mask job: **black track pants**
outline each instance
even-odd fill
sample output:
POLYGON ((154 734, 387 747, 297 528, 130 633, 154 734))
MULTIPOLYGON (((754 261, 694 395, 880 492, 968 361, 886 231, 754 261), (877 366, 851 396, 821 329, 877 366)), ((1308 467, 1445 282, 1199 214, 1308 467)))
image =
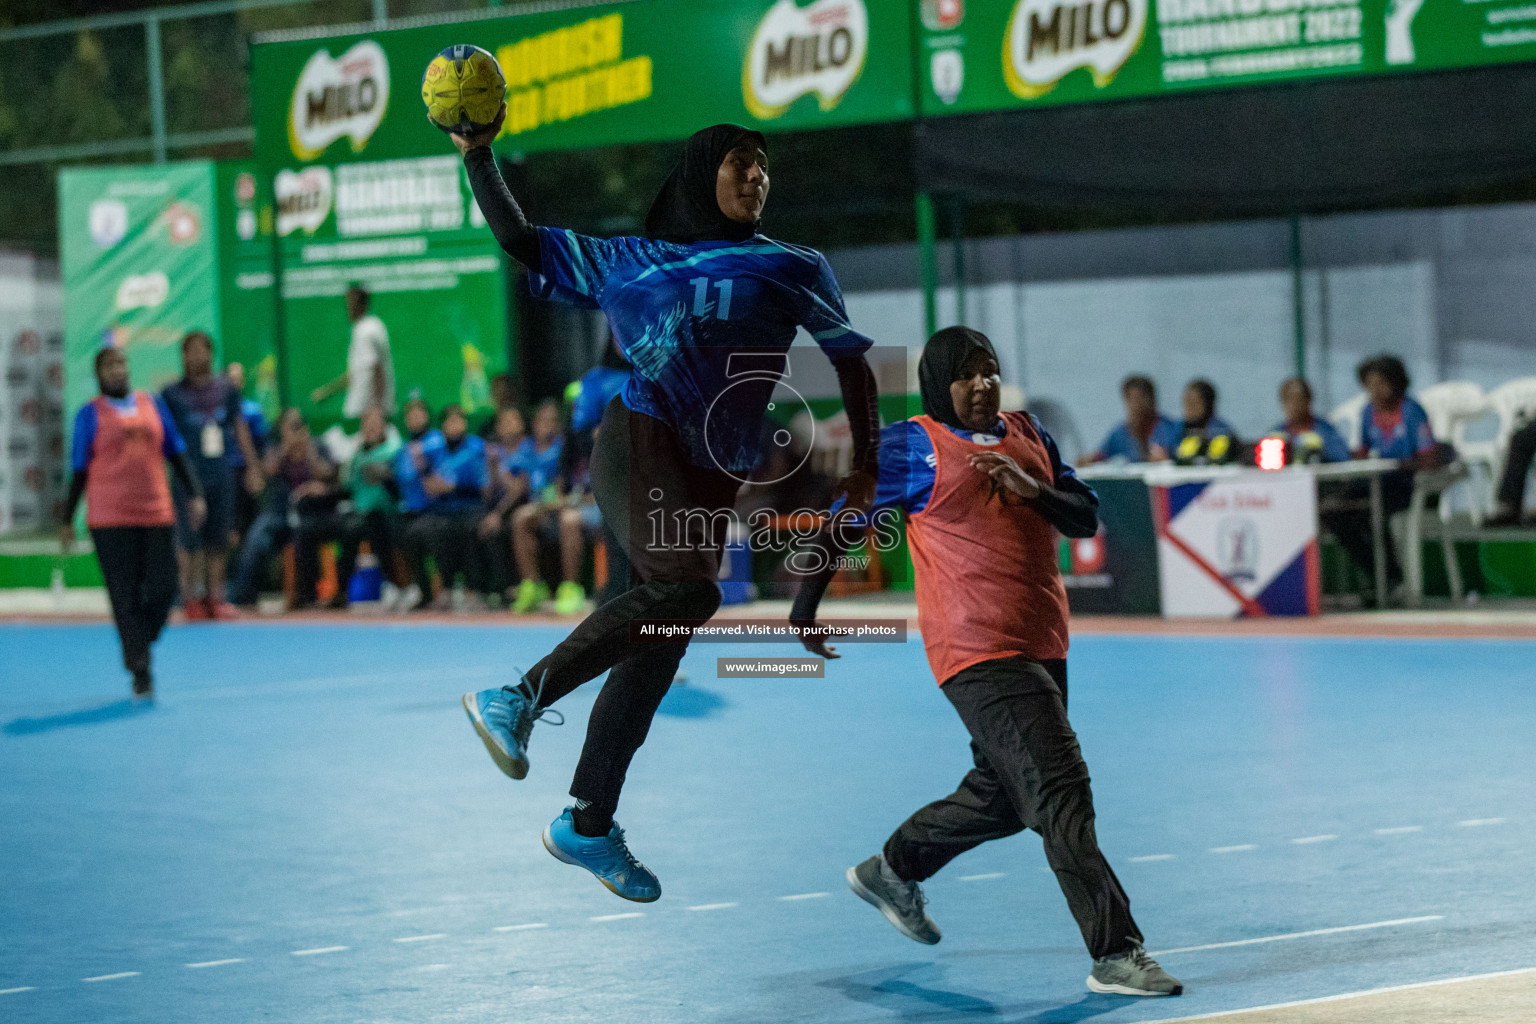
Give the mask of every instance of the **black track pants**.
POLYGON ((672 428, 659 419, 630 411, 616 397, 606 409, 593 457, 593 488, 607 526, 630 559, 632 588, 594 610, 554 651, 534 666, 527 675, 532 689, 543 683, 541 704, 549 705, 605 671, 610 672, 589 718, 586 740, 570 793, 603 813, 614 812, 631 759, 645 740, 653 717, 686 650, 687 642, 633 642, 631 622, 670 619, 708 620, 719 606, 718 573, 726 520, 740 482, 721 470, 691 466, 672 428))
POLYGON ((970 732, 975 765, 954 793, 917 811, 892 834, 884 848, 885 859, 901 879, 925 881, 958 855, 989 840, 1007 837, 1030 827, 1042 836, 1046 855, 1089 950, 1095 958, 1121 952, 1143 939, 1130 913, 1129 900, 1097 845, 1089 774, 1067 716, 1065 661, 1041 662, 1016 656, 982 662, 953 675, 941 688, 970 732))
POLYGON ((134 673, 148 671, 150 667, 150 646, 159 638, 177 594, 178 574, 172 526, 157 527, 96 527, 91 533, 121 643, 125 668, 134 673))

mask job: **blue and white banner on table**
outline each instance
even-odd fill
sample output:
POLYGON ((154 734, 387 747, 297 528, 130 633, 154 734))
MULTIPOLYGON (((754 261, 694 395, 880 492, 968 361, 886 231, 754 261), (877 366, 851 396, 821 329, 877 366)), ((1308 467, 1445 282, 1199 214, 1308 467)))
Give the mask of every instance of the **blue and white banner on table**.
POLYGON ((1316 615, 1319 602, 1316 490, 1313 475, 1303 472, 1269 473, 1254 471, 1203 481, 1151 487, 1158 536, 1161 603, 1164 617, 1259 617, 1269 615, 1316 615))

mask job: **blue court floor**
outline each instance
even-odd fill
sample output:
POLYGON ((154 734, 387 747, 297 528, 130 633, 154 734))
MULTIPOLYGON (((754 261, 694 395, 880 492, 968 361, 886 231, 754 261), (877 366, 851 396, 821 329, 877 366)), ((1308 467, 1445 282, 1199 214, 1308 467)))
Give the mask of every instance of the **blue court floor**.
POLYGON ((1101 842, 1130 894, 1150 948, 1189 988, 1181 999, 1136 1001, 1087 993, 1088 957, 1032 833, 963 856, 926 887, 945 941, 933 948, 909 942, 845 889, 843 869, 874 852, 908 812, 950 790, 969 764, 964 731, 930 678, 919 644, 847 646, 824 680, 717 680, 717 655, 794 653, 782 647, 695 646, 634 767, 619 816, 637 853, 663 880, 661 902, 629 905, 543 851, 538 832, 563 806, 595 684, 564 701, 567 726, 535 728, 530 778, 517 784, 497 773, 457 705, 460 692, 499 683, 561 637, 552 627, 254 624, 174 627, 159 648, 159 701, 133 708, 108 626, 0 626, 0 1019, 9 1022, 879 1022, 1148 1021, 1536 965, 1536 644, 1516 641, 1141 637, 1080 637, 1071 656, 1071 714, 1093 774, 1101 842))

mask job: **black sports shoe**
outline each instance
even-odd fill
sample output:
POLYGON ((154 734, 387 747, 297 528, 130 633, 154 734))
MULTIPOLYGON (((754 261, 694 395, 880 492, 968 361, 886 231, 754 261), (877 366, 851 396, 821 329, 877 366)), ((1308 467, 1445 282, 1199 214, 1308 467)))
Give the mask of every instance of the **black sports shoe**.
POLYGON ((142 699, 152 698, 154 694, 153 679, 150 670, 146 668, 133 674, 132 688, 133 697, 142 699))

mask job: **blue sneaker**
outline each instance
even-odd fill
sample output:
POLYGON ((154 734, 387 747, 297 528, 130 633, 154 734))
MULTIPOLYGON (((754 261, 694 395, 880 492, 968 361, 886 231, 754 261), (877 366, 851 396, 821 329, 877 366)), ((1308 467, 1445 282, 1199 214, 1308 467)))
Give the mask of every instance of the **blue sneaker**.
POLYGON ((633 856, 625 843, 623 830, 615 823, 605 837, 587 837, 576 833, 570 808, 566 808, 562 815, 544 829, 542 837, 546 849, 560 861, 589 870, 608 890, 625 899, 642 903, 654 902, 661 894, 660 883, 656 876, 633 856))
MULTIPOLYGON (((515 687, 502 687, 463 695, 461 702, 472 724, 493 760, 503 773, 514 779, 525 779, 529 768, 527 746, 533 724, 547 715, 559 716, 551 724, 563 724, 563 716, 558 711, 539 707, 536 699, 531 699, 515 687)), ((542 693, 542 681, 534 698, 542 693)))

